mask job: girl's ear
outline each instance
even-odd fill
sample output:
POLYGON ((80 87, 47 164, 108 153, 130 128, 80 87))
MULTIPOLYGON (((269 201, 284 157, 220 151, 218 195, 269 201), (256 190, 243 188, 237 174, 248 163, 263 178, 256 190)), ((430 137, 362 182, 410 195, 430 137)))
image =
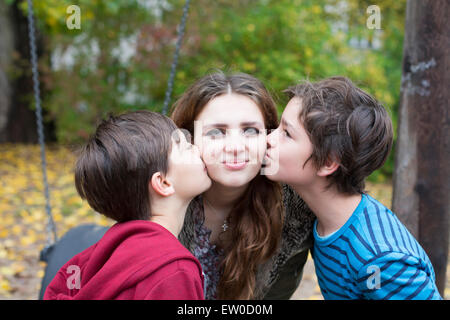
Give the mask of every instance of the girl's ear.
POLYGON ((163 176, 161 172, 158 172, 154 173, 149 183, 149 188, 153 189, 158 195, 165 197, 169 196, 175 193, 175 190, 173 184, 167 179, 163 176))
POLYGON ((324 166, 323 166, 317 171, 317 175, 323 177, 329 176, 330 175, 336 171, 339 168, 340 164, 331 158, 330 159, 329 157, 324 166))

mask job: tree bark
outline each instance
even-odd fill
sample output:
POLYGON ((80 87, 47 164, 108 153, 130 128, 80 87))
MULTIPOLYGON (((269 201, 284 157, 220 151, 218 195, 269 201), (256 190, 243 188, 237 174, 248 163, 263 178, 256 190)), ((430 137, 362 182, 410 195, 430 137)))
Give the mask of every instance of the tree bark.
MULTIPOLYGON (((30 57, 27 18, 18 7, 20 1, 15 1, 10 7, 0 0, 0 46, 2 50, 0 54, 0 97, 0 139, 0 143, 4 142, 19 143, 37 143, 37 133, 35 112, 31 107, 33 104, 33 90, 31 74, 30 57), (20 75, 17 77, 13 75, 20 75)), ((55 141, 53 122, 46 122, 44 125, 44 130, 47 141, 55 141)), ((37 38, 38 57, 42 55, 43 49, 43 42, 38 33, 37 38)), ((46 89, 41 86, 41 92, 44 93, 46 89)), ((42 114, 45 115, 45 109, 42 114)))
POLYGON ((442 296, 444 295, 449 244, 450 141, 450 125, 449 110, 450 92, 449 88, 450 80, 449 60, 450 54, 450 24, 447 16, 450 11, 450 2, 446 0, 409 0, 407 4, 403 56, 403 68, 396 154, 396 161, 394 177, 393 210, 425 249, 435 269, 437 286, 442 296))
POLYGON ((14 36, 12 22, 9 15, 8 5, 2 1, 0 4, 0 78, 0 141, 6 141, 6 129, 8 121, 8 115, 11 108, 12 91, 12 87, 9 79, 10 75, 10 65, 11 67, 14 48, 14 36))

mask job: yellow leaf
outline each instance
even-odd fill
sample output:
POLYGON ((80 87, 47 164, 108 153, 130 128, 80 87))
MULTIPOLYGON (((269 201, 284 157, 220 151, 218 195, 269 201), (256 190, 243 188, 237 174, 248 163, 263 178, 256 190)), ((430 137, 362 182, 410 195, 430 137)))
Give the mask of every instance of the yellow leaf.
POLYGON ((6 229, 2 230, 0 230, 0 238, 5 238, 9 236, 9 231, 6 229))
POLYGON ((36 239, 35 237, 27 236, 23 236, 25 237, 21 237, 20 240, 21 245, 26 246, 30 245, 34 243, 36 239))
POLYGON ((9 226, 13 224, 14 224, 14 218, 11 214, 7 214, 3 217, 2 218, 2 225, 5 226, 9 226))
POLYGON ((57 212, 58 213, 55 213, 53 217, 55 222, 59 222, 62 221, 63 217, 61 213, 57 212))
MULTIPOLYGON (((10 204, 6 203, 2 203, 1 205, 0 203, 0 212, 5 212, 13 209, 13 208, 10 204)), ((3 193, 3 191, 2 193, 0 188, 0 194, 3 193)))
POLYGON ((1 267, 0 269, 0 273, 3 275, 7 276, 11 276, 14 275, 14 270, 10 267, 1 267))
POLYGON ((29 206, 33 205, 34 203, 34 198, 28 197, 25 199, 25 204, 29 206))
POLYGON ((40 270, 36 273, 36 277, 41 278, 43 278, 45 273, 44 270, 40 270))
POLYGON ((11 288, 10 284, 8 280, 5 279, 0 281, 0 288, 5 291, 10 291, 11 289, 11 288))
POLYGON ((15 227, 14 225, 12 229, 11 229, 13 234, 16 235, 20 235, 22 233, 22 229, 21 226, 17 225, 15 225, 15 227))
POLYGON ((81 204, 81 198, 78 196, 74 196, 70 197, 67 201, 67 203, 68 205, 81 204))
POLYGON ((25 270, 25 266, 22 264, 15 262, 12 266, 13 272, 14 270, 14 275, 15 275, 19 274, 25 270))

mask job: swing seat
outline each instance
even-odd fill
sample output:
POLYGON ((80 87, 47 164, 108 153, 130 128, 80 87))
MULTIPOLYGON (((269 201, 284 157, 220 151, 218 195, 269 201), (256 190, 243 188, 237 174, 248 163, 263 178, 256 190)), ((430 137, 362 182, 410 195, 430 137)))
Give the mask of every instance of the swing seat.
POLYGON ((41 250, 40 260, 47 263, 44 276, 42 280, 40 293, 39 294, 39 299, 42 300, 46 289, 48 285, 53 279, 62 266, 74 256, 99 241, 108 229, 108 227, 99 226, 94 224, 84 224, 76 227, 70 230, 58 241, 54 244, 41 250))

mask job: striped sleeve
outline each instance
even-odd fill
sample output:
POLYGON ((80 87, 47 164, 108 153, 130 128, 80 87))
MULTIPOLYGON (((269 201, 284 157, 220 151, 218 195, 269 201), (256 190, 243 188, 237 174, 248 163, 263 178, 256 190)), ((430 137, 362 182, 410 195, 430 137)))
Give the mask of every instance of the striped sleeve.
POLYGON ((358 273, 357 285, 364 299, 389 300, 437 300, 442 299, 435 284, 434 273, 427 270, 426 265, 417 258, 407 254, 395 252, 389 252, 387 253, 382 253, 372 259, 361 268, 358 273))

